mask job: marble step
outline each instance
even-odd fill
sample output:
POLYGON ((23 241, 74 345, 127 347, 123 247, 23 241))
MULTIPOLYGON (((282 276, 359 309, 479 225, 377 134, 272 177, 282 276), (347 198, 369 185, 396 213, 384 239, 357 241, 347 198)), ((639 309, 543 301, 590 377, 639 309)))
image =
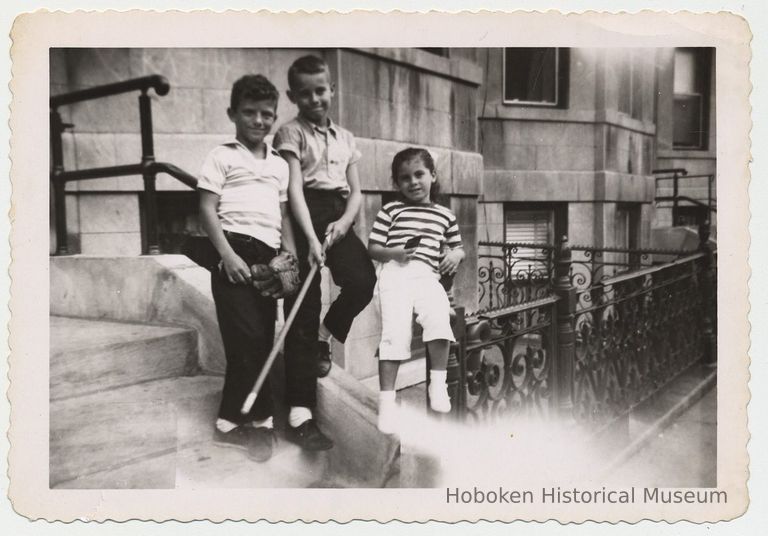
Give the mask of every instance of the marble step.
POLYGON ((197 376, 153 381, 128 387, 52 402, 51 411, 50 486, 59 489, 120 489, 129 488, 152 489, 251 488, 285 488, 324 487, 337 485, 328 476, 328 453, 306 453, 280 436, 273 458, 264 464, 254 463, 240 450, 218 447, 212 441, 213 427, 217 412, 223 378, 216 376, 197 376))
MULTIPOLYGON (((217 408, 223 378, 211 376, 198 376, 157 380, 120 388, 52 401, 50 405, 50 483, 52 487, 68 481, 104 471, 112 471, 168 454, 173 454, 183 445, 209 439, 217 408)), ((175 468, 166 464, 158 467, 153 477, 146 478, 156 483, 156 487, 171 487, 175 479, 175 468)), ((99 487, 130 487, 129 479, 118 477, 113 483, 99 487)))
POLYGON ((197 357, 197 337, 194 331, 182 328, 64 317, 50 316, 50 399, 54 400, 101 391, 152 380, 184 375, 195 369, 197 357))

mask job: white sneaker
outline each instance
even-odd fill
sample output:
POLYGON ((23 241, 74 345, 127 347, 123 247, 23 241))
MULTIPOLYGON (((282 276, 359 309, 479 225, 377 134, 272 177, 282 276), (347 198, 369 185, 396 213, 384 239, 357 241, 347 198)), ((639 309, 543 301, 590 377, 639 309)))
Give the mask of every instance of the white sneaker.
POLYGON ((385 434, 393 434, 397 433, 397 403, 394 401, 388 401, 379 404, 378 413, 378 422, 377 422, 379 431, 385 434))
POLYGON ((447 389, 447 384, 442 384, 430 383, 429 390, 430 406, 432 410, 441 413, 447 413, 451 411, 451 404, 447 389))

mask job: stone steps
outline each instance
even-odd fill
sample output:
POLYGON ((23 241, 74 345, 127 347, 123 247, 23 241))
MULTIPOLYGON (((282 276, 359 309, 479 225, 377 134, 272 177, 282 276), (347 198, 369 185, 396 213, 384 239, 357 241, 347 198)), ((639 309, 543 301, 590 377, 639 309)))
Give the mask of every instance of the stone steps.
POLYGON ((193 331, 183 328, 50 316, 50 397, 52 401, 157 379, 174 377, 191 373, 196 368, 197 338, 193 331))
POLYGON ((329 453, 306 453, 281 437, 270 462, 258 464, 248 459, 243 451, 215 446, 213 432, 223 381, 221 376, 179 376, 189 370, 189 353, 195 350, 195 338, 183 329, 59 317, 51 317, 51 350, 50 457, 49 485, 58 489, 92 489, 253 488, 263 487, 278 488, 324 487, 335 483, 327 476, 329 453))

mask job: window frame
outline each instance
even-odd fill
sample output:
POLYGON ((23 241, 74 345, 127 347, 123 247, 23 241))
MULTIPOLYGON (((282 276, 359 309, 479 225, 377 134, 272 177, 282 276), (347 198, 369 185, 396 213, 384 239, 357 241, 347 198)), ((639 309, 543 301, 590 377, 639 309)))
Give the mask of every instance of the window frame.
POLYGON ((509 106, 528 107, 552 109, 564 109, 568 107, 568 96, 570 56, 570 49, 566 47, 503 47, 502 52, 502 104, 509 106), (551 48, 555 50, 555 102, 513 100, 507 99, 507 51, 512 48, 521 48, 525 49, 540 48, 551 48))
POLYGON ((714 47, 677 47, 673 61, 673 78, 676 67, 676 54, 678 50, 690 50, 694 52, 694 85, 700 85, 698 93, 677 93, 672 90, 672 149, 676 151, 708 151, 710 139, 710 116, 712 90, 711 81, 714 59, 714 47), (694 145, 683 144, 675 140, 675 129, 677 118, 674 107, 679 97, 686 98, 699 97, 699 123, 701 127, 699 133, 699 143, 694 145))

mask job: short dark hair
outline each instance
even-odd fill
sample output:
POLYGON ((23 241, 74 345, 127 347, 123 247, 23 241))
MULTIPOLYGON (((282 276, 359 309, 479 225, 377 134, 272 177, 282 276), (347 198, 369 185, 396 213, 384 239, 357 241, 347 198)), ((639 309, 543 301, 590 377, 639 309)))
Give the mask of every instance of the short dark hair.
POLYGON ((275 86, 263 75, 258 74, 256 75, 246 75, 237 80, 233 85, 230 100, 230 111, 235 112, 242 101, 248 99, 258 101, 269 100, 274 102, 276 107, 279 97, 279 93, 275 86))
POLYGON ((432 184, 430 190, 430 200, 435 202, 440 191, 434 159, 428 150, 421 148, 410 147, 399 152, 394 156, 391 167, 391 178, 395 187, 399 188, 397 180, 397 176, 401 166, 406 162, 413 160, 420 160, 436 179, 432 184))
POLYGON ((322 59, 316 56, 308 55, 299 58, 293 62, 288 71, 288 84, 290 89, 294 89, 298 81, 297 77, 301 74, 317 74, 322 72, 326 72, 330 73, 327 63, 322 59))

